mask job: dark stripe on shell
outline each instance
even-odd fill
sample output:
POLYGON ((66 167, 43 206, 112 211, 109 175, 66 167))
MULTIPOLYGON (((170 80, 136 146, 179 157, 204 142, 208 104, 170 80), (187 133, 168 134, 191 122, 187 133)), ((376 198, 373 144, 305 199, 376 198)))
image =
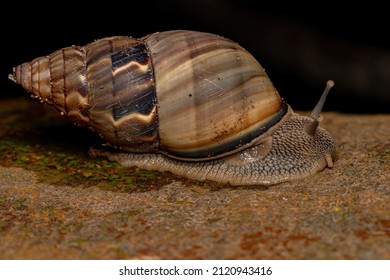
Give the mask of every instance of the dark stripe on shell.
POLYGON ((144 44, 140 44, 138 45, 132 46, 128 49, 120 52, 114 53, 113 53, 111 57, 112 61, 112 69, 115 70, 120 67, 130 62, 137 62, 141 64, 147 64, 149 60, 150 59, 144 44))
POLYGON ((194 160, 199 159, 203 159, 212 158, 218 155, 225 153, 229 151, 237 150, 244 145, 249 143, 269 130, 270 128, 278 123, 288 111, 288 106, 284 101, 282 104, 282 108, 267 122, 259 124, 258 128, 236 139, 232 139, 224 144, 210 148, 201 150, 197 150, 193 152, 187 151, 182 152, 173 150, 169 150, 169 155, 177 158, 188 159, 192 159, 194 160))
POLYGON ((113 109, 113 115, 115 120, 117 120, 132 113, 151 114, 156 103, 156 96, 155 87, 145 87, 145 82, 148 83, 153 80, 152 72, 150 68, 150 58, 144 44, 139 44, 130 47, 129 49, 119 52, 111 54, 112 67, 114 78, 114 92, 115 96, 120 96, 121 103, 120 106, 113 109), (129 94, 129 91, 135 88, 139 89, 129 94))
POLYGON ((150 58, 148 52, 144 43, 138 41, 128 45, 124 48, 114 50, 110 56, 113 85, 113 99, 115 102, 108 106, 112 112, 113 121, 118 133, 118 142, 117 146, 125 150, 137 152, 148 151, 155 148, 158 144, 157 133, 158 125, 156 109, 156 92, 150 58))

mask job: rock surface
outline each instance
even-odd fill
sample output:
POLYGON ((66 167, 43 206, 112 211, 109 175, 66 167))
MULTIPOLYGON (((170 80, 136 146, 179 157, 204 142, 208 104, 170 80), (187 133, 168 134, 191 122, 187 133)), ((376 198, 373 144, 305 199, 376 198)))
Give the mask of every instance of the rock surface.
MULTIPOLYGON (((0 167, 0 259, 390 259, 390 115, 347 115, 336 113, 325 113, 322 125, 333 135, 338 146, 335 166, 306 179, 272 186, 231 187, 227 186, 212 188, 200 183, 176 178, 158 188, 152 188, 145 191, 119 192, 82 184, 74 186, 52 184, 40 179, 36 172, 8 164, 0 167)), ((1 157, 8 156, 10 152, 3 149, 1 157)), ((1 111, 10 113, 8 108, 2 107, 1 111)))

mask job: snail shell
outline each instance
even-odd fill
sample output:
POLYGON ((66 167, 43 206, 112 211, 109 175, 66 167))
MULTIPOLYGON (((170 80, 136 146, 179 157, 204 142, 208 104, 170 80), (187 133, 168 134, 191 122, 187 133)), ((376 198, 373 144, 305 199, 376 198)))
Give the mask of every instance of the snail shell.
POLYGON ((316 125, 312 133, 307 133, 307 126, 312 123, 313 119, 295 114, 281 98, 262 67, 254 57, 237 44, 227 39, 213 34, 179 30, 151 34, 140 39, 121 36, 100 39, 83 47, 73 46, 61 49, 49 55, 15 67, 10 78, 43 101, 56 107, 61 114, 66 116, 75 124, 87 126, 97 132, 112 146, 117 148, 118 152, 91 150, 91 155, 102 155, 125 165, 170 172, 198 180, 212 180, 233 185, 252 184, 268 184, 305 177, 333 164, 334 142, 326 131, 316 125))

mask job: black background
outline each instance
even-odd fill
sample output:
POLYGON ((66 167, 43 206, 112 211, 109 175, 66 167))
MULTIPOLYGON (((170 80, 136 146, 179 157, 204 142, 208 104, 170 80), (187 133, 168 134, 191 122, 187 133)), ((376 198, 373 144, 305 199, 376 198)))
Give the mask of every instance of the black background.
POLYGON ((280 94, 294 109, 311 111, 323 90, 326 80, 333 79, 336 85, 329 95, 325 110, 352 113, 390 113, 390 45, 388 40, 390 33, 390 11, 369 1, 362 5, 350 4, 346 7, 328 2, 318 2, 301 6, 295 1, 290 5, 274 2, 258 2, 246 0, 192 1, 168 0, 170 1, 129 1, 125 2, 111 1, 87 3, 81 2, 49 2, 45 4, 34 3, 24 4, 15 1, 2 8, 1 26, 2 36, 2 54, 0 71, 0 107, 2 98, 8 98, 25 94, 24 90, 7 79, 12 67, 70 45, 83 45, 105 36, 124 35, 140 37, 153 32, 177 29, 187 29, 215 33, 234 40, 254 55, 266 70, 280 94))

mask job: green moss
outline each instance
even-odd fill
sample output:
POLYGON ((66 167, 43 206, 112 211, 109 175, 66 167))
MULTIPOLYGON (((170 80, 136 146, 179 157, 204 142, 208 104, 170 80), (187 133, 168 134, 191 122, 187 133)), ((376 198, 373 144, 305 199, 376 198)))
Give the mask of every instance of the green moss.
POLYGON ((25 203, 27 199, 26 198, 22 198, 15 201, 15 209, 20 209, 20 210, 25 208, 26 207, 25 203))
POLYGON ((7 103, 0 111, 0 166, 7 166, 20 167, 36 172, 39 181, 55 185, 68 185, 76 187, 85 187, 96 186, 105 190, 128 192, 154 190, 178 177, 169 174, 165 174, 133 168, 124 167, 115 162, 111 162, 101 158, 91 158, 87 153, 89 146, 101 142, 99 137, 87 129, 74 126, 60 118, 55 111, 49 110, 40 104, 26 100, 15 100, 1 101, 7 103), (7 113, 1 110, 7 108, 7 113), (19 108, 24 108, 23 112, 19 108))
POLYGON ((146 190, 148 186, 152 185, 161 179, 158 173, 149 171, 137 170, 134 168, 126 168, 114 162, 110 162, 106 160, 98 158, 94 159, 87 156, 87 155, 75 150, 68 153, 63 153, 57 148, 52 148, 47 151, 45 145, 32 147, 28 146, 18 149, 14 149, 12 143, 0 141, 0 145, 4 147, 8 147, 8 156, 6 160, 1 160, 0 164, 26 168, 36 172, 39 180, 43 181, 50 184, 62 185, 81 186, 85 187, 94 186, 109 190, 122 191, 129 192, 139 190, 146 190), (11 152, 12 148, 15 152, 11 152))

